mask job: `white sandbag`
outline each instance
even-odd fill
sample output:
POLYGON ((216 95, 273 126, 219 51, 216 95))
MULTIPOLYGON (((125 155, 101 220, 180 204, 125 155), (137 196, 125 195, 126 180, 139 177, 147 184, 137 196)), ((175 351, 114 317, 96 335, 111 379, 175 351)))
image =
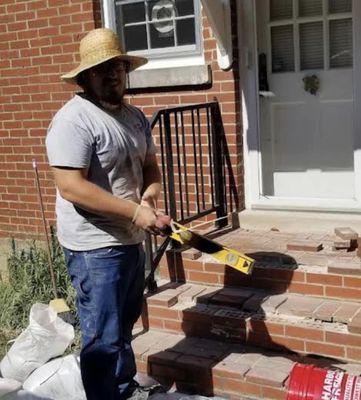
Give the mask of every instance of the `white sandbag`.
POLYGON ((18 391, 22 386, 21 382, 15 381, 17 380, 2 378, 0 376, 0 398, 6 394, 18 391))
POLYGON ((2 397, 1 396, 1 400, 55 400, 57 399, 48 398, 30 393, 24 390, 18 390, 20 391, 13 392, 2 397))
POLYGON ((23 384, 24 389, 37 395, 53 398, 57 400, 86 400, 86 397, 82 382, 80 370, 79 359, 77 356, 72 354, 62 358, 55 359, 51 361, 34 371, 23 384))
POLYGON ((33 305, 30 311, 29 325, 17 338, 3 359, 0 364, 0 369, 1 373, 4 378, 14 379, 23 383, 31 373, 52 358, 62 355, 66 349, 74 339, 74 328, 57 316, 57 313, 47 305, 38 303, 33 305))

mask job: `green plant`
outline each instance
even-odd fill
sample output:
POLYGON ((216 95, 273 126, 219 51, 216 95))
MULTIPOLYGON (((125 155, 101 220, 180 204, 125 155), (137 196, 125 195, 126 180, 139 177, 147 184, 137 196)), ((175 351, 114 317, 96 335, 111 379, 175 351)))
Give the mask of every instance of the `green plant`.
MULTIPOLYGON (((8 280, 4 280, 0 278, 0 327, 3 332, 18 331, 25 328, 28 324, 29 312, 32 305, 37 302, 47 303, 54 298, 49 271, 47 253, 43 248, 33 241, 27 250, 20 250, 17 246, 15 240, 11 240, 11 251, 8 261, 8 280)), ((52 258, 58 290, 58 297, 64 298, 75 315, 75 293, 67 273, 63 253, 53 234, 52 237, 52 258)))

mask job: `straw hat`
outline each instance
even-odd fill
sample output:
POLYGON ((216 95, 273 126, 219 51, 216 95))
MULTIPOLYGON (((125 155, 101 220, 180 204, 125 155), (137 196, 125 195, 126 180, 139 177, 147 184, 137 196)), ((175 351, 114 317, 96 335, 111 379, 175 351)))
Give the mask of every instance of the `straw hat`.
POLYGON ((76 84, 76 79, 78 74, 90 68, 116 57, 129 63, 131 71, 147 63, 148 59, 141 57, 131 56, 124 53, 118 37, 115 32, 107 28, 101 28, 90 31, 80 42, 80 64, 76 68, 61 76, 62 80, 68 83, 76 84))

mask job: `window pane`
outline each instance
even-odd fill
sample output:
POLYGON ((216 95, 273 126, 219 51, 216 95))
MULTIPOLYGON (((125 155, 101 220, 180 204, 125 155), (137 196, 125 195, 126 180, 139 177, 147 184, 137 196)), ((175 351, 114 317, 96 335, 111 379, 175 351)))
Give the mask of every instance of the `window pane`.
POLYGON ((279 72, 294 71, 295 67, 294 60, 294 46, 293 25, 285 25, 287 26, 272 27, 271 30, 272 57, 272 72, 279 72))
POLYGON ((322 5, 322 0, 299 0, 299 17, 316 16, 321 15, 323 14, 322 5))
POLYGON ((174 32, 174 25, 172 20, 168 23, 162 23, 150 24, 150 31, 151 49, 159 48, 170 47, 175 47, 174 32))
POLYGON ((124 32, 125 42, 126 51, 129 51, 144 50, 148 48, 147 41, 146 26, 144 25, 139 25, 135 26, 128 26, 124 28, 124 32))
POLYGON ((337 13, 348 12, 352 12, 352 0, 329 0, 329 13, 337 13))
POLYGON ((194 18, 190 18, 188 19, 178 20, 176 24, 177 28, 177 35, 178 45, 191 45, 196 43, 195 30, 195 23, 194 18))
POLYGON ((352 23, 352 19, 343 19, 341 20, 331 20, 329 25, 330 33, 330 68, 353 67, 353 42, 352 23))
POLYGON ((194 15, 194 0, 176 0, 175 3, 177 11, 178 16, 194 15))
POLYGON ((293 0, 270 0, 270 17, 271 21, 276 20, 292 18, 293 14, 293 0))
POLYGON ((323 44, 323 22, 313 22, 309 23, 300 24, 300 50, 301 66, 301 70, 314 69, 324 69, 323 44))
POLYGON ((121 7, 121 11, 123 19, 123 23, 126 24, 130 23, 143 22, 145 21, 145 6, 143 0, 142 2, 130 4, 126 4, 122 6, 121 7))

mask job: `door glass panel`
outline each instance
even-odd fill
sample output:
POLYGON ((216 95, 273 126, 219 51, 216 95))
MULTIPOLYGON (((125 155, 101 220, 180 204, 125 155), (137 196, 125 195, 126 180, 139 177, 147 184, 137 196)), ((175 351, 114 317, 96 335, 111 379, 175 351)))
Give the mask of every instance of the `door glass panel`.
POLYGON ((331 14, 335 13, 352 12, 352 0, 329 0, 329 13, 331 14))
POLYGON ((322 15, 323 12, 322 7, 322 0, 299 0, 299 16, 301 17, 316 16, 322 15))
POLYGON ((300 66, 301 70, 314 69, 324 69, 324 59, 323 52, 324 54, 323 43, 323 22, 313 22, 309 23, 300 24, 299 28, 300 30, 300 58, 301 64, 300 66))
POLYGON ((280 72, 295 71, 294 52, 293 25, 285 25, 287 26, 272 27, 271 30, 272 59, 272 72, 280 72))
POLYGON ((271 21, 277 20, 288 19, 292 18, 293 14, 293 0, 270 0, 270 17, 271 21))
POLYGON ((353 44, 352 23, 352 19, 331 20, 329 26, 330 34, 330 68, 351 67, 353 66, 353 44))

